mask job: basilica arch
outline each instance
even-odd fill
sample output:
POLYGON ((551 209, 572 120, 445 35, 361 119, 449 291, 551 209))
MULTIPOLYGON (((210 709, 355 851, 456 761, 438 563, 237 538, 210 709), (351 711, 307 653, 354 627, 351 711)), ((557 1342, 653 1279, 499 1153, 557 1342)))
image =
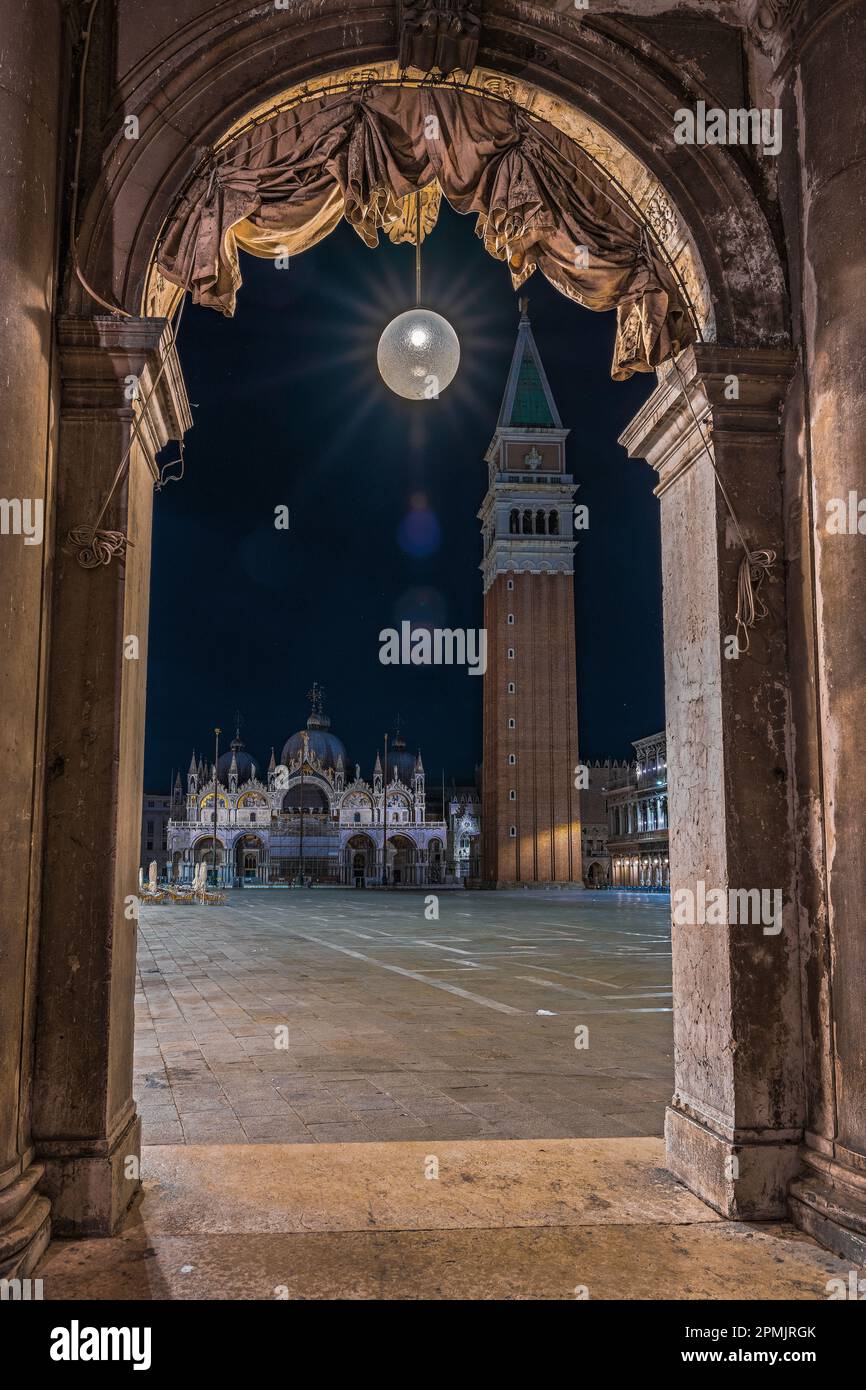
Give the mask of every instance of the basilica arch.
POLYGON ((266 862, 267 853, 262 837, 253 833, 246 833, 237 837, 234 843, 234 871, 242 881, 249 882, 261 881, 266 862))
MULTIPOLYGON (((662 524, 672 881, 783 885, 784 931, 770 944, 731 928, 700 937, 674 929, 676 1092, 667 1118, 668 1162, 675 1173, 725 1215, 757 1219, 783 1215, 800 1164, 810 1164, 811 1186, 794 1185, 795 1211, 806 1224, 837 1230, 813 1193, 823 1184, 855 1191, 853 1156, 862 1151, 862 1070, 844 1014, 830 1047, 828 924, 833 920, 819 844, 824 785, 845 764, 839 743, 823 771, 809 678, 828 653, 815 642, 807 576, 795 568, 786 586, 778 567, 763 590, 769 613, 743 662, 723 661, 724 638, 733 631, 739 558, 702 439, 712 434, 716 472, 728 487, 750 544, 785 555, 786 535, 811 557, 808 507, 783 512, 783 433, 788 432, 786 494, 808 493, 799 452, 807 383, 795 365, 781 233, 753 168, 728 148, 674 145, 671 133, 676 107, 705 95, 692 69, 616 15, 586 22, 528 3, 488 4, 470 82, 542 115, 605 166, 684 278, 698 339, 680 361, 683 383, 663 368, 655 394, 621 437, 626 448, 658 469, 662 524), (808 967, 807 1049, 804 1057, 800 950, 808 967), (803 730, 795 765, 791 749, 791 710, 803 730), (795 821, 796 798, 815 807, 810 825, 795 821), (827 1065, 842 1046, 846 1084, 827 1065), (793 406, 780 417, 793 375, 793 406), (794 686, 789 644, 800 662, 794 686)), ((50 1200, 57 1232, 115 1230, 137 1185, 124 1176, 124 1158, 140 1144, 130 1085, 135 942, 115 931, 136 860, 144 716, 144 661, 122 664, 122 681, 102 658, 121 632, 146 634, 151 504, 157 451, 192 425, 182 375, 164 312, 173 294, 152 271, 159 235, 206 151, 253 111, 308 83, 345 81, 346 6, 323 0, 309 16, 233 4, 186 18, 161 37, 137 35, 130 6, 104 7, 102 48, 120 35, 126 64, 103 103, 108 143, 89 125, 75 267, 68 259, 56 320, 61 388, 55 512, 58 541, 95 514, 132 427, 122 383, 133 374, 152 397, 147 428, 132 450, 129 479, 112 506, 109 524, 136 539, 124 563, 85 569, 59 545, 49 574, 50 654, 35 652, 34 691, 44 686, 44 854, 35 868, 37 892, 20 909, 23 923, 38 913, 39 955, 33 1110, 12 1138, 34 1250, 48 1215, 30 1199, 37 1179, 50 1200), (96 846, 117 846, 111 858, 72 853, 71 838, 84 820, 96 846), (74 997, 57 987, 70 951, 93 965, 76 976, 74 997), (92 1019, 86 1037, 70 1037, 64 1022, 70 1008, 92 1019), (122 115, 135 108, 141 138, 124 140, 122 115), (71 922, 65 905, 73 891, 82 909, 71 922), (62 1086, 61 1074, 99 1083, 62 1086), (81 708, 100 712, 82 729, 81 708), (84 282, 104 301, 97 313, 84 282)), ((393 60, 397 36, 393 9, 373 5, 350 15, 357 81, 373 82, 393 60)), ((843 889, 835 901, 836 948, 851 965, 863 963, 857 917, 843 889)), ((820 285, 838 323, 851 313, 832 263, 820 285)), ((829 473, 843 456, 862 457, 853 438, 825 438, 829 473)), ((832 638, 842 701, 849 675, 844 634, 832 638)), ((12 974, 20 1017, 35 1018, 22 973, 12 974)), ((36 379, 47 402, 55 387, 35 344, 36 379)), ((842 816, 834 830, 854 850, 851 826, 842 816)), ((819 138, 811 137, 814 158, 834 162, 819 138)), ((852 580, 828 560, 844 595, 852 580)), ((836 357, 817 366, 832 378, 836 357)))
POLYGON ((307 772, 303 778, 299 775, 293 775, 288 782, 282 803, 283 814, 294 812, 301 807, 304 811, 318 814, 329 811, 333 793, 327 782, 307 772))
POLYGON ((343 852, 343 880, 346 884, 358 887, 365 887, 367 883, 376 881, 378 876, 378 848, 369 834, 355 833, 346 842, 343 852))
POLYGON ((203 835, 191 847, 192 861, 196 864, 203 863, 211 867, 215 864, 219 867, 224 863, 226 854, 224 838, 218 835, 216 841, 216 852, 214 856, 214 836, 203 835))

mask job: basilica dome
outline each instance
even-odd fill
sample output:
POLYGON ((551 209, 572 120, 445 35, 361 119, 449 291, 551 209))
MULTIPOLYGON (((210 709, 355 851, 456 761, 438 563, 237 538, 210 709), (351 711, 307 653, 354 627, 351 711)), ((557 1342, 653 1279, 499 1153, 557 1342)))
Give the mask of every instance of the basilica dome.
POLYGON ((313 708, 307 721, 306 728, 292 735, 284 744, 281 755, 281 763, 287 766, 303 751, 305 733, 309 748, 325 769, 336 769, 338 759, 342 757, 345 769, 349 772, 349 759, 345 746, 337 736, 330 732, 330 720, 322 708, 322 693, 315 684, 312 693, 313 708))
POLYGON ((218 775, 220 783, 227 785, 233 757, 236 759, 239 786, 256 778, 258 774, 258 767, 254 759, 245 751, 245 747, 237 732, 231 743, 229 750, 220 755, 218 762, 218 775))
POLYGON ((415 773, 416 759, 414 755, 406 751, 406 744, 401 734, 396 733, 388 752, 388 769, 387 774, 389 783, 393 780, 395 767, 399 780, 406 786, 411 788, 413 784, 413 778, 415 773))

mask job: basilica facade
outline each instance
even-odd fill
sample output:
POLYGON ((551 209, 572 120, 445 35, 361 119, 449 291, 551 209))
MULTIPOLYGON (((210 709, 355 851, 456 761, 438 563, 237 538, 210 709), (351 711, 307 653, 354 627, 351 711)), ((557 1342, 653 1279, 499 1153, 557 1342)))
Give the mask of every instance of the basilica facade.
POLYGON ((175 781, 167 833, 165 873, 176 881, 191 881, 197 863, 215 864, 219 884, 238 887, 307 883, 410 886, 445 883, 468 875, 474 858, 472 848, 479 834, 479 816, 471 795, 450 799, 446 819, 428 819, 426 800, 426 776, 420 752, 413 756, 399 731, 376 755, 368 777, 357 763, 351 764, 344 744, 331 730, 320 690, 315 684, 310 694, 312 706, 306 725, 284 743, 278 763, 273 749, 265 771, 247 751, 238 732, 214 768, 192 753, 185 795, 179 777, 175 781))

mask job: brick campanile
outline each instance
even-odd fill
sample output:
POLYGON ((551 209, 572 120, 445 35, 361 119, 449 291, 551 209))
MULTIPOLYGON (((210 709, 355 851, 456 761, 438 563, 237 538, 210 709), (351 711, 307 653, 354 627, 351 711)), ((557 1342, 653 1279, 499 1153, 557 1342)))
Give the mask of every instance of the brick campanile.
POLYGON ((573 784, 578 757, 573 575, 573 478, 566 472, 565 442, 569 432, 562 425, 530 326, 526 300, 521 300, 518 334, 495 434, 485 457, 489 471, 488 489, 479 514, 483 537, 484 615, 489 653, 483 693, 483 776, 482 877, 486 883, 500 887, 582 883, 579 793, 573 784))

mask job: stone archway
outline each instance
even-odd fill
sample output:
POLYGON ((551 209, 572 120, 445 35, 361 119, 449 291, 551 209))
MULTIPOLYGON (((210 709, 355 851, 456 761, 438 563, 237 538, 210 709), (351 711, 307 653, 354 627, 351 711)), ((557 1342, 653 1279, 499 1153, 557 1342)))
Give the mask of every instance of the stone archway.
POLYGON ((330 813, 330 791, 325 784, 310 777, 295 777, 290 781, 282 801, 282 814, 294 812, 303 806, 304 814, 325 815, 330 813))
MULTIPOLYGON (((166 435, 182 432, 186 409, 182 380, 169 333, 161 320, 148 317, 128 321, 67 319, 64 332, 75 343, 81 370, 91 375, 96 361, 102 362, 109 376, 115 373, 119 352, 126 372, 131 369, 154 386, 166 435), (145 339, 149 347, 132 362, 126 344, 145 339), (169 363, 167 371, 157 363, 169 363)), ((694 525, 713 542, 707 546, 701 592, 705 607, 700 616, 718 645, 734 626, 731 606, 736 594, 736 577, 720 529, 724 523, 724 512, 707 467, 689 434, 690 456, 677 472, 677 502, 666 518, 663 498, 663 524, 674 554, 687 543, 694 525), (698 474, 697 496, 687 499, 693 513, 686 522, 682 516, 682 499, 698 474)), ((710 407, 719 413, 714 425, 720 424, 725 404, 712 397, 709 382, 718 388, 730 371, 749 384, 750 397, 760 391, 758 430, 781 398, 787 377, 788 359, 784 349, 749 345, 723 351, 706 341, 690 351, 682 367, 693 404, 704 419, 710 407)), ((696 254, 697 238, 685 233, 690 226, 669 201, 671 235, 682 241, 685 268, 694 289, 696 325, 707 335, 715 332, 721 309, 733 323, 746 314, 741 283, 732 286, 721 271, 717 289, 696 254)), ((754 496, 748 500, 737 494, 742 519, 748 529, 751 517, 761 517, 754 541, 781 549, 780 500, 772 456, 778 459, 780 440, 778 429, 768 427, 766 465, 754 474, 754 496)), ((778 283, 778 266, 769 238, 741 181, 731 176, 739 196, 732 200, 732 223, 738 223, 742 246, 764 240, 768 273, 759 283, 765 293, 778 283)), ((692 1077, 689 1078, 689 1112, 673 1107, 670 1119, 672 1165, 723 1209, 728 1203, 727 1189, 696 1180, 682 1156, 678 1129, 684 1125, 691 1143, 692 1115, 703 1114, 692 1077)), ((124 298, 135 290, 149 307, 158 307, 160 295, 174 294, 153 277, 152 252, 144 257, 144 244, 139 241, 124 262, 124 298)), ((728 482, 740 473, 746 458, 753 459, 756 420, 737 412, 737 427, 727 428, 724 435, 728 457, 717 456, 716 465, 728 482)), ((753 672, 754 690, 730 690, 731 701, 744 700, 752 708, 766 704, 768 693, 784 680, 784 642, 768 652, 765 664, 753 672)), ((666 641, 670 653, 680 653, 687 617, 685 606, 680 608, 677 573, 666 577, 666 641)), ((770 294, 757 321, 752 307, 749 323, 760 324, 759 337, 777 341, 783 336, 784 308, 780 296, 770 294)), ((130 507, 120 520, 124 530, 139 525, 148 502, 151 476, 140 459, 135 513, 130 507)), ((145 589, 146 549, 136 547, 135 556, 126 558, 125 573, 127 592, 145 589)), ((389 843, 389 878, 415 882, 418 867, 389 843)), ((101 212, 96 211, 86 275, 91 281, 100 279, 101 212)), ((705 714, 713 726, 711 737, 720 748, 724 742, 723 726, 732 724, 736 714, 719 703, 705 714)), ((688 414, 676 379, 667 374, 659 391, 665 392, 681 426, 688 414)), ((703 783, 693 789, 706 806, 719 795, 718 768, 706 769, 703 783)), ((714 1065, 725 1071, 732 1025, 729 1020, 728 1033, 703 1043, 715 1049, 714 1065)), ((778 782, 767 775, 768 815, 779 816, 778 782)), ((120 217, 133 177, 131 168, 116 195, 114 213, 120 217)), ((102 574, 75 575, 84 601, 89 601, 83 586, 99 583, 102 574)), ((167 210, 171 203, 171 177, 167 177, 156 185, 167 210)), ((658 186, 649 181, 648 187, 654 190, 644 211, 648 223, 658 205, 658 186)), ((755 1161, 765 1160, 771 1148, 762 1130, 755 1161)), ((730 1140, 714 1133, 708 1142, 730 1151, 730 1140)), ((113 455, 112 440, 104 437, 106 474, 113 455)), ((707 181, 707 193, 718 197, 718 172, 707 181)), ((784 1184, 774 1187, 775 1212, 784 1200, 784 1184)), ((785 1044, 779 1040, 779 1067, 788 1066, 785 1044)), ((667 670, 669 688, 678 689, 677 672, 667 670)), ((755 765, 767 760, 767 750, 759 750, 755 765)), ((712 840, 712 817, 707 816, 706 835, 712 840)), ((766 1206, 756 1205, 754 1215, 770 1214, 766 1206)), ((727 174, 724 160, 714 154, 713 161, 727 174)), ((720 873, 728 873, 724 852, 719 863, 720 873)), ((685 879, 694 871, 690 862, 682 868, 685 879)), ((68 431, 61 437, 61 450, 70 443, 68 431)), ((717 1110, 715 1095, 707 1116, 717 1110)), ((707 1059, 695 1059, 699 1072, 707 1059)), ((683 740, 691 738, 691 730, 682 730, 683 740)), ((773 1009, 766 1009, 765 1018, 773 1018, 773 1009)), ((635 453, 638 447, 630 438, 629 445, 635 453)), ((694 212, 696 226, 701 227, 700 217, 694 212)), ((77 370, 69 356, 70 372, 77 370)), ((691 1056, 689 1046, 680 1055, 691 1056)))
POLYGON ((259 835, 247 833, 238 837, 233 847, 234 857, 234 874, 241 883, 252 883, 264 881, 266 870, 266 855, 264 843, 259 835))
MULTIPOLYGON (((698 882, 782 885, 787 906, 776 950, 731 928, 700 939, 674 933, 678 1076, 668 1129, 670 1166, 725 1214, 758 1217, 782 1214, 808 1112, 815 1186, 833 1180, 852 1193, 862 1134, 863 1066, 856 1059, 856 1010, 844 1010, 834 1033, 827 926, 854 981, 864 958, 858 893, 821 858, 823 794, 857 783, 857 761, 846 743, 830 745, 813 709, 813 673, 831 710, 859 708, 859 643, 840 619, 816 642, 811 607, 818 576, 843 600, 851 582, 845 559, 815 554, 811 512, 818 483, 798 441, 814 429, 805 402, 813 388, 829 400, 843 370, 816 324, 833 321, 853 347, 863 336, 837 267, 822 253, 813 226, 857 203, 846 175, 826 194, 837 161, 813 117, 801 155, 823 174, 820 211, 804 232, 806 252, 820 264, 819 307, 805 329, 813 382, 798 374, 787 419, 789 486, 806 506, 786 517, 796 569, 786 591, 776 577, 766 592, 770 614, 746 663, 725 662, 720 654, 732 628, 737 563, 725 514, 693 420, 713 432, 716 464, 751 542, 784 553, 780 412, 793 370, 785 282, 776 241, 753 181, 730 150, 672 146, 671 113, 699 88, 651 43, 614 19, 600 32, 527 5, 521 19, 494 3, 486 16, 478 67, 495 81, 525 82, 613 138, 665 191, 644 210, 673 236, 687 228, 707 283, 706 337, 682 363, 687 397, 668 373, 622 440, 657 467, 662 510, 672 878, 674 888, 698 882), (809 998, 808 1107, 804 1104, 797 916, 805 916, 809 998), (790 685, 787 634, 803 644, 805 673, 790 685), (794 767, 789 763, 791 709, 803 734, 794 767), (802 824, 794 841, 790 802, 794 785, 802 824), (740 385, 736 401, 725 392, 731 377, 740 385)), ((132 374, 153 397, 149 433, 133 449, 130 476, 110 521, 137 539, 123 569, 84 570, 58 552, 42 600, 41 579, 22 572, 21 591, 29 612, 50 611, 50 646, 28 648, 22 738, 39 770, 35 823, 44 842, 23 895, 11 905, 24 943, 38 919, 39 970, 31 969, 34 946, 21 947, 9 976, 13 1024, 25 1042, 35 1033, 32 1113, 15 1122, 3 1174, 22 1194, 8 1207, 31 1254, 45 1237, 46 1209, 32 1195, 41 1179, 59 1231, 112 1231, 136 1186, 124 1176, 124 1160, 139 1144, 130 1090, 134 936, 117 931, 125 882, 136 860, 135 816, 140 799, 144 661, 121 663, 122 679, 103 657, 119 633, 146 634, 149 524, 156 451, 191 425, 179 364, 149 276, 154 245, 169 208, 196 164, 195 147, 211 145, 252 106, 340 68, 345 17, 337 0, 323 0, 313 19, 293 16, 275 33, 271 14, 224 11, 163 36, 128 67, 114 97, 119 111, 135 96, 143 138, 89 148, 90 185, 81 203, 79 254, 83 278, 133 317, 92 314, 92 302, 70 270, 64 299, 56 305, 58 364, 49 365, 50 315, 19 350, 21 369, 32 376, 18 426, 44 442, 58 538, 96 512, 131 428, 122 382, 132 374), (50 888, 72 865, 80 912, 73 922, 50 888), (57 988, 70 950, 87 963, 70 994, 57 988), (68 1010, 92 1019, 69 1065, 68 1010), (47 424, 58 389, 62 416, 56 467, 47 424), (87 852, 71 853, 71 836, 87 824, 87 852), (99 1084, 61 1086, 63 1071, 99 1084)), ((862 412, 843 431, 818 421, 828 451, 819 476, 844 495, 845 459, 861 458, 862 412)), ((391 19, 371 8, 354 25, 359 65, 392 61, 395 37, 391 19)), ((815 52, 835 34, 837 64, 850 52, 836 5, 820 39, 796 58, 795 72, 808 79, 815 52)), ((856 857, 857 818, 836 810, 832 830, 856 857)), ((41 267, 33 282, 51 282, 52 242, 37 238, 31 253, 41 267)), ((48 188, 60 138, 48 136, 42 154, 48 188)), ((805 3, 801 24, 813 24, 816 6, 805 3)))
POLYGON ((607 881, 605 870, 603 864, 597 860, 593 860, 585 867, 584 880, 587 887, 591 889, 598 889, 604 886, 607 881))
POLYGON ((218 837, 216 844, 216 849, 214 853, 214 842, 212 836, 201 836, 192 847, 193 860, 195 864, 204 863, 211 869, 215 862, 218 868, 225 863, 226 854, 224 841, 218 837))
POLYGON ((390 833, 387 842, 387 879, 390 884, 403 887, 414 886, 423 880, 423 871, 418 847, 410 836, 400 833, 390 833))
POLYGON ((344 882, 354 887, 365 887, 374 880, 376 873, 377 850, 371 838, 365 834, 354 834, 347 840, 343 853, 343 866, 344 882))

